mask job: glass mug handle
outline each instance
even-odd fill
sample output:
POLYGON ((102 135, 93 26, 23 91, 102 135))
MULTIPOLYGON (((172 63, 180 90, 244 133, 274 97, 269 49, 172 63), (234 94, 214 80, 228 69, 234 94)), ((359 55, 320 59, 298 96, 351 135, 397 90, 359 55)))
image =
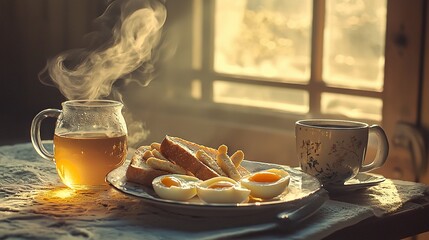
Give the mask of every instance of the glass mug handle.
POLYGON ((369 134, 374 133, 377 139, 378 144, 377 148, 376 155, 373 161, 370 163, 361 167, 360 172, 367 172, 369 171, 380 167, 386 162, 389 150, 389 146, 388 142, 387 137, 384 131, 380 126, 376 125, 372 125, 369 129, 369 134))
POLYGON ((38 154, 45 159, 53 161, 54 157, 54 155, 49 152, 44 146, 42 143, 41 135, 40 130, 41 124, 44 119, 49 117, 58 118, 62 111, 57 109, 47 109, 38 113, 33 119, 31 126, 31 131, 30 133, 31 139, 33 146, 38 154))

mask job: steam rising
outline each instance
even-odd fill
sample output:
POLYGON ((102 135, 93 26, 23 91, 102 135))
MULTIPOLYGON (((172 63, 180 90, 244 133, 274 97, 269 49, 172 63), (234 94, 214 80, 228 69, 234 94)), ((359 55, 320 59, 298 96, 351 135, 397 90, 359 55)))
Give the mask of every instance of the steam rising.
POLYGON ((48 61, 46 68, 39 75, 40 80, 45 84, 57 86, 63 95, 68 99, 97 99, 109 96, 112 91, 112 85, 119 79, 136 81, 142 85, 146 85, 152 80, 153 66, 153 51, 159 42, 161 29, 166 19, 166 13, 165 6, 159 2, 155 1, 131 0, 120 0, 113 2, 97 20, 99 25, 104 28, 90 35, 96 48, 76 49, 65 52, 48 61), (113 22, 113 27, 109 29, 109 25, 113 22))
MULTIPOLYGON (((65 52, 48 61, 46 68, 38 75, 41 82, 45 84, 57 87, 68 100, 112 98, 122 102, 122 95, 117 91, 112 91, 116 81, 121 79, 126 82, 133 81, 145 86, 152 80, 154 69, 154 53, 160 41, 162 27, 166 19, 166 10, 164 5, 156 0, 116 0, 111 3, 104 13, 96 21, 100 29, 88 35, 91 40, 91 45, 83 49, 76 49, 65 52)), ((141 121, 135 121, 130 113, 124 112, 128 128, 128 142, 131 147, 146 138, 149 132, 141 121)))

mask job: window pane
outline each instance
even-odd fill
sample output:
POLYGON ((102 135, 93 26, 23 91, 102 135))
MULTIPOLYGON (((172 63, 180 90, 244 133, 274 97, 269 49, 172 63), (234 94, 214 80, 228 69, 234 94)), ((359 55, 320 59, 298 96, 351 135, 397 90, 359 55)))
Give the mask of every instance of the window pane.
POLYGON ((383 86, 384 52, 384 48, 386 25, 386 0, 326 0, 326 18, 324 36, 324 41, 323 78, 326 83, 333 85, 355 88, 375 90, 381 91, 383 86))
POLYGON ((215 12, 215 38, 214 61, 214 70, 218 72, 237 75, 242 75, 266 77, 298 82, 308 82, 310 75, 310 55, 312 11, 312 0, 226 0, 217 0, 215 12))
POLYGON ((321 93, 321 112, 324 114, 337 114, 349 117, 349 118, 364 119, 368 119, 378 121, 382 121, 382 100, 380 99, 367 97, 349 96, 351 95, 328 93, 321 93))
POLYGON ((191 83, 191 97, 195 99, 201 99, 202 97, 202 85, 201 80, 197 79, 193 79, 191 83))
POLYGON ((302 90, 287 89, 274 87, 253 85, 251 84, 235 83, 223 81, 214 81, 213 92, 214 102, 257 107, 266 108, 297 113, 307 113, 309 110, 309 96, 307 92, 302 90))

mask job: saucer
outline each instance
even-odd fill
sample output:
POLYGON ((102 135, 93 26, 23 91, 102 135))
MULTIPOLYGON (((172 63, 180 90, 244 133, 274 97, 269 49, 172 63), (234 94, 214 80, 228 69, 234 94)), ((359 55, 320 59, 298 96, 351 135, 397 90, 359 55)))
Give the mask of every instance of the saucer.
POLYGON ((324 186, 324 188, 330 192, 338 192, 353 191, 374 186, 384 181, 385 181, 385 177, 381 175, 378 174, 361 172, 362 173, 359 173, 353 178, 347 181, 342 185, 333 184, 324 186))

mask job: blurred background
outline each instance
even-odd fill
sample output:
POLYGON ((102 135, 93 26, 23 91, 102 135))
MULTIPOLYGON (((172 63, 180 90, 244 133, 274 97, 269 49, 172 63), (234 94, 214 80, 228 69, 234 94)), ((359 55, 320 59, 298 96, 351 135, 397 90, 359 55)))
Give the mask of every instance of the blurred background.
MULTIPOLYGON (((429 183, 427 171, 427 131, 429 127, 429 66, 427 17, 428 5, 424 0, 407 1, 393 0, 313 0, 246 0, 226 1, 181 0, 161 2, 167 10, 167 19, 160 33, 161 38, 158 46, 153 48, 152 69, 152 81, 145 86, 134 81, 118 81, 113 85, 119 96, 109 96, 124 101, 127 124, 132 127, 133 147, 160 140, 167 134, 177 136, 214 147, 227 143, 231 151, 242 149, 249 160, 295 165, 294 121, 304 118, 328 118, 349 119, 382 125, 389 137, 391 148, 388 163, 378 171, 388 177, 429 183)), ((0 144, 12 144, 30 141, 29 133, 32 117, 45 108, 59 108, 62 101, 66 100, 58 88, 42 84, 37 77, 48 61, 63 52, 89 46, 88 34, 100 28, 100 16, 111 2, 103 0, 1 0, 0 5, 1 109, 0 144)), ((45 123, 42 138, 51 140, 54 124, 54 120, 45 123)), ((371 142, 369 158, 378 144, 371 142)))

